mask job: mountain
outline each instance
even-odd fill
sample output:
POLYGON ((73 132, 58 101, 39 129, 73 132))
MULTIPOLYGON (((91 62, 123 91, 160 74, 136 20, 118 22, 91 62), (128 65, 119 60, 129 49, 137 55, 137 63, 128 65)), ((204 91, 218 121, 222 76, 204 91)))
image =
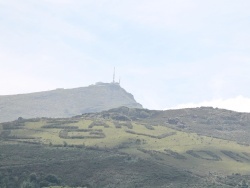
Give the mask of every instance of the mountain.
POLYGON ((39 183, 42 188, 62 183, 71 187, 102 187, 106 188, 117 187, 154 187, 161 188, 165 187, 174 188, 190 187, 203 188, 222 188, 249 187, 250 179, 250 113, 240 113, 227 110, 208 107, 194 108, 162 111, 121 107, 95 113, 88 113, 67 118, 39 118, 27 119, 19 118, 15 121, 0 123, 0 187, 7 187, 14 188, 26 183, 39 183))
POLYGON ((80 114, 92 112, 99 112, 105 110, 122 106, 125 106, 133 108, 142 108, 142 105, 136 102, 132 94, 127 92, 117 83, 98 83, 87 87, 83 87, 72 89, 58 89, 50 91, 39 92, 35 93, 14 95, 0 96, 0 122, 15 120, 19 117, 27 118, 44 117, 69 117, 80 114))

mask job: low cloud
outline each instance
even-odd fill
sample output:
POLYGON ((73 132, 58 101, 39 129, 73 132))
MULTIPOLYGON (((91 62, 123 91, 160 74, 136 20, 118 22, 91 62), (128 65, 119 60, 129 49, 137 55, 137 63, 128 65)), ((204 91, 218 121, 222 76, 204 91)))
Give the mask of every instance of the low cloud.
POLYGON ((250 98, 245 97, 241 96, 237 96, 237 97, 225 99, 217 99, 208 101, 204 101, 199 103, 192 103, 180 104, 171 108, 167 108, 169 109, 173 109, 188 108, 192 108, 204 106, 205 107, 211 107, 225 109, 231 110, 239 112, 250 112, 250 98))

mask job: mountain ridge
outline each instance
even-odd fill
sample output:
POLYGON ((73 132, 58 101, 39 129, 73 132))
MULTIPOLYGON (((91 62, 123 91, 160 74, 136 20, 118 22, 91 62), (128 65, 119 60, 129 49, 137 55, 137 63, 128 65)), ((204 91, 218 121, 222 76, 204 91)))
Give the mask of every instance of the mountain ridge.
POLYGON ((133 95, 129 93, 118 84, 114 83, 97 83, 97 84, 84 87, 75 88, 69 89, 57 89, 49 91, 45 91, 32 93, 11 95, 6 95, 0 96, 0 122, 9 121, 16 119, 19 117, 29 118, 44 117, 70 117, 72 116, 90 112, 98 112, 121 106, 125 106, 133 108, 142 108, 142 105, 136 102, 133 95))

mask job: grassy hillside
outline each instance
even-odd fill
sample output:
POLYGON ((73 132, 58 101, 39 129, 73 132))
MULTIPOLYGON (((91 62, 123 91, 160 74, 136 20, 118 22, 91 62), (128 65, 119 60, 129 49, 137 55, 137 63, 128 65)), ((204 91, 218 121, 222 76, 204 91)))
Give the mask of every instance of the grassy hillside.
POLYGON ((99 112, 105 110, 122 106, 125 106, 135 108, 142 108, 142 106, 134 100, 134 98, 131 94, 127 92, 117 84, 111 84, 101 84, 93 85, 86 87, 77 88, 73 89, 59 89, 51 91, 47 91, 35 93, 15 95, 5 96, 0 96, 0 122, 11 121, 16 119, 19 117, 29 118, 42 117, 69 117, 80 114, 90 112, 99 112))
POLYGON ((154 125, 159 125, 171 128, 185 132, 190 133, 194 132, 201 135, 224 139, 228 140, 232 140, 246 145, 250 144, 250 113, 242 113, 226 110, 208 107, 195 108, 185 109, 171 110, 161 111, 157 111, 142 109, 131 109, 125 107, 121 108, 113 109, 106 112, 97 113, 99 117, 111 116, 116 116, 117 114, 125 116, 132 120, 136 120, 154 125))
MULTIPOLYGON (((73 181, 76 185, 87 184, 97 187, 123 187, 117 182, 123 182, 124 187, 135 185, 139 187, 149 187, 153 185, 157 187, 181 187, 185 184, 187 188, 193 186, 202 187, 235 187, 244 180, 249 181, 250 167, 250 146, 237 142, 237 138, 227 139, 223 135, 214 137, 216 130, 208 127, 210 124, 200 123, 204 118, 219 122, 225 127, 232 124, 224 121, 230 117, 234 120, 233 126, 239 126, 243 121, 244 125, 237 131, 248 130, 247 118, 249 114, 242 114, 223 110, 207 108, 195 109, 188 109, 176 111, 152 111, 141 109, 119 108, 96 114, 86 114, 72 118, 56 119, 45 118, 31 119, 24 119, 20 118, 14 122, 4 123, 0 125, 1 151, 1 156, 0 168, 7 173, 8 169, 17 168, 15 174, 25 169, 30 173, 34 171, 53 173, 65 178, 65 182, 70 186, 73 181), (74 165, 74 175, 67 175, 68 170, 74 165), (196 124, 190 121, 196 113, 196 124), (58 161, 65 169, 57 167, 58 161), (82 170, 87 170, 87 174, 83 174, 82 170), (19 151, 22 146, 25 152, 19 151), (37 156, 32 152, 35 148, 37 156), (236 117, 241 117, 237 121, 236 117)), ((229 127, 225 132, 230 131, 229 127)))

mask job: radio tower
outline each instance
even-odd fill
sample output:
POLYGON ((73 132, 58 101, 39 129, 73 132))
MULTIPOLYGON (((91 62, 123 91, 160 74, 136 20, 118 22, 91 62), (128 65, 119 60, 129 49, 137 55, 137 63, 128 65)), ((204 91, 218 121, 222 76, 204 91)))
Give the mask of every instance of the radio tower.
POLYGON ((114 66, 113 78, 113 83, 115 83, 115 68, 114 66))

